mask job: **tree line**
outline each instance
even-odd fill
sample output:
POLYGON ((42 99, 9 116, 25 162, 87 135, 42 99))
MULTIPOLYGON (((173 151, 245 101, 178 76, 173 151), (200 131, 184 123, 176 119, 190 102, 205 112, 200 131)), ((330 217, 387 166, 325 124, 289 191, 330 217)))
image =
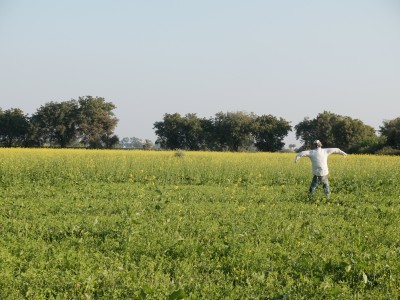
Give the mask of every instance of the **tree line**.
MULTIPOLYGON (((212 118, 199 118, 194 114, 181 115, 177 114, 164 114, 164 120, 154 124, 155 131, 158 137, 157 141, 163 148, 174 149, 228 151, 246 151, 250 150, 263 151, 281 151, 284 145, 283 140, 294 128, 296 139, 300 141, 302 145, 296 150, 311 149, 314 140, 319 139, 325 147, 338 147, 350 153, 375 153, 400 154, 400 118, 383 122, 378 135, 374 128, 357 119, 325 111, 320 113, 313 119, 306 117, 293 128, 287 120, 269 115, 258 116, 253 113, 236 112, 218 113, 212 118)), ((289 145, 293 149, 296 145, 289 145)))
POLYGON ((158 137, 156 142, 163 148, 170 149, 201 150, 224 151, 247 151, 252 149, 256 149, 260 151, 277 151, 283 148, 284 145, 283 140, 288 134, 291 129, 289 122, 281 118, 277 118, 271 115, 266 115, 258 116, 253 113, 237 112, 219 112, 212 118, 200 118, 193 114, 188 114, 182 117, 179 113, 171 114, 165 114, 163 121, 153 123, 155 132, 158 137))
MULTIPOLYGON (((156 142, 162 149, 168 149, 224 151, 266 151, 271 152, 282 151, 284 144, 283 140, 293 129, 297 139, 301 144, 297 150, 309 149, 315 139, 319 139, 325 147, 338 147, 349 153, 377 153, 400 154, 400 118, 384 121, 377 134, 374 128, 359 120, 325 111, 319 114, 313 119, 307 117, 293 127, 288 120, 270 115, 259 115, 238 111, 240 112, 219 112, 209 118, 199 118, 194 112, 183 116, 178 113, 164 115, 162 120, 155 122, 153 128, 157 137, 156 142)), ((0 109, 0 146, 7 147, 62 147, 113 148, 138 148, 151 149, 155 146, 150 140, 142 141, 134 137, 121 139, 113 133, 119 121, 112 111, 117 107, 111 102, 107 102, 101 97, 86 96, 66 101, 45 103, 32 116, 25 115, 21 109, 15 108, 4 110, 0 109)), ((288 148, 294 148, 293 144, 288 148)))
POLYGON ((106 102, 104 98, 99 97, 85 96, 78 99, 60 102, 50 102, 43 105, 31 116, 24 114, 22 110, 17 108, 8 109, 3 111, 0 107, 0 144, 5 147, 42 147, 47 146, 64 148, 68 146, 76 146, 94 148, 110 148, 119 143, 118 137, 113 133, 118 121, 113 112, 115 105, 110 102, 106 102))

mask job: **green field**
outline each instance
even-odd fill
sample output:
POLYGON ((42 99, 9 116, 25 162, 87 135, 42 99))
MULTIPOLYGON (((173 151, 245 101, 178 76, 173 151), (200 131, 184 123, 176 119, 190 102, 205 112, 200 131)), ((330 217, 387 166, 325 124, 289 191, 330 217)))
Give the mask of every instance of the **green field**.
POLYGON ((332 199, 326 202, 321 187, 313 201, 308 200, 307 192, 311 179, 310 162, 306 157, 294 164, 295 154, 231 153, 86 150, 0 149, 0 299, 287 299, 400 299, 400 157, 356 156, 331 156, 329 160, 332 199))

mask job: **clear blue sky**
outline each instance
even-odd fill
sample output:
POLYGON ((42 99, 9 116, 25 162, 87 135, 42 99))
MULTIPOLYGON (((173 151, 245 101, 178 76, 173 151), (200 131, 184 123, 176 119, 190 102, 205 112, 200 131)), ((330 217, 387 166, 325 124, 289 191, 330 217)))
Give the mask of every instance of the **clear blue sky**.
MULTIPOLYGON (((21 108, 26 114, 32 114, 42 105, 51 101, 65 101, 87 95, 103 97, 117 106, 115 112, 120 121, 115 133, 121 137, 133 137, 155 140, 153 123, 162 120, 164 113, 196 113, 200 117, 213 117, 217 112, 240 111, 253 112, 258 115, 269 114, 286 119, 294 126, 307 116, 313 118, 325 110, 359 119, 377 129, 384 120, 400 117, 400 0, 301 0, 252 0, 248 1, 228 0, 145 0, 115 0, 111 1, 77 0, 60 1, 50 0, 0 0, 0 108, 21 108)), ((292 134, 286 141, 299 144, 292 134)))

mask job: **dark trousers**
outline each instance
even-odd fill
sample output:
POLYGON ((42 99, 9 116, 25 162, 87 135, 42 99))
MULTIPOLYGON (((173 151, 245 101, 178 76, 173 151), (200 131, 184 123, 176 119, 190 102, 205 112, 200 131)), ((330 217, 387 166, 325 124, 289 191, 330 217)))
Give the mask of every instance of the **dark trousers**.
POLYGON ((317 187, 318 187, 319 183, 321 183, 323 184, 323 188, 326 196, 328 199, 330 196, 329 183, 328 179, 328 175, 324 176, 318 176, 314 175, 311 183, 310 190, 309 188, 310 197, 313 197, 314 194, 317 187))

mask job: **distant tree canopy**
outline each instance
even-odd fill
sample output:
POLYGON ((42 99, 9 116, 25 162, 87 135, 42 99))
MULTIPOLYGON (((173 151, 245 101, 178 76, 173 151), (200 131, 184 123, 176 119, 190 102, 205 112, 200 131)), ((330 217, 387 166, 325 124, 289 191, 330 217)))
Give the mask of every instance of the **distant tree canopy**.
POLYGON ((373 127, 364 124, 362 121, 345 116, 338 115, 325 111, 319 114, 315 119, 306 118, 295 126, 296 138, 300 140, 303 144, 302 148, 311 148, 314 140, 319 139, 325 147, 337 147, 343 149, 344 151, 348 151, 369 140, 369 143, 376 142, 378 138, 373 127))
POLYGON ((143 141, 140 139, 136 137, 130 137, 132 138, 126 137, 125 137, 121 139, 119 143, 122 148, 133 149, 142 149, 143 147, 143 141))
POLYGON ((0 144, 6 147, 19 146, 24 145, 26 139, 29 131, 29 122, 27 117, 20 109, 14 108, 9 109, 4 111, 0 107, 0 144))
POLYGON ((119 143, 119 139, 113 133, 118 121, 113 112, 115 105, 110 102, 106 102, 104 98, 98 97, 87 96, 74 100, 59 102, 50 102, 43 105, 29 118, 23 114, 21 110, 17 109, 12 109, 5 111, 0 110, 0 141, 2 145, 7 147, 16 146, 45 146, 43 145, 62 147, 62 148, 73 145, 81 145, 85 147, 98 148, 110 148, 119 143))
POLYGON ((155 146, 151 140, 147 139, 144 140, 144 141, 136 137, 130 137, 132 138, 125 137, 121 139, 119 143, 120 147, 124 149, 139 149, 150 150, 155 148, 155 146))
POLYGON ((196 114, 188 114, 184 117, 177 113, 173 114, 165 114, 163 121, 154 123, 155 132, 158 137, 156 141, 162 148, 169 149, 179 149, 200 150, 204 150, 206 145, 205 134, 205 130, 206 126, 202 126, 204 121, 196 117, 196 114))
POLYGON ((395 149, 400 149, 400 117, 392 120, 384 121, 382 126, 380 128, 380 133, 384 136, 386 137, 386 146, 391 147, 395 149))
POLYGON ((63 148, 66 147, 77 140, 79 136, 78 129, 79 131, 79 115, 80 115, 78 102, 75 100, 71 100, 58 103, 59 102, 49 102, 39 108, 31 117, 31 123, 34 129, 35 135, 35 140, 37 140, 40 145, 47 144, 59 146, 63 148))
POLYGON ((255 145, 259 150, 264 151, 274 151, 282 149, 284 146, 283 140, 288 134, 292 129, 289 122, 281 118, 279 119, 271 115, 265 115, 256 117, 255 121, 252 126, 254 126, 252 131, 255 139, 255 145))
MULTIPOLYGON (((129 148, 154 149, 155 145, 149 140, 143 141, 137 138, 124 138, 120 140, 114 133, 118 121, 113 112, 116 106, 111 102, 107 102, 101 97, 86 96, 67 101, 57 102, 52 101, 43 105, 31 116, 25 115, 21 109, 15 108, 4 110, 0 107, 0 147, 61 147, 116 148, 114 147, 129 148)), ((183 116, 178 113, 164 115, 163 120, 153 123, 157 139, 157 148, 191 150, 234 151, 267 151, 271 152, 283 150, 284 145, 283 140, 293 128, 285 119, 269 115, 263 115, 259 116, 253 113, 239 112, 219 112, 209 118, 199 118, 194 112, 183 116)), ((296 137, 301 143, 300 149, 311 148, 314 140, 319 138, 325 147, 338 147, 349 153, 400 154, 400 117, 384 121, 379 130, 379 137, 375 132, 374 128, 357 119, 324 111, 312 120, 308 117, 294 126, 296 137)), ((288 151, 293 151, 296 146, 290 143, 288 151)))
POLYGON ((79 108, 79 132, 82 142, 92 148, 110 148, 119 142, 118 137, 113 132, 119 120, 114 115, 113 111, 116 107, 113 103, 104 101, 104 98, 87 96, 78 98, 79 108))
POLYGON ((255 123, 256 117, 253 113, 249 114, 242 112, 228 112, 226 113, 220 112, 215 115, 214 120, 211 120, 214 130, 213 130, 215 139, 214 150, 226 150, 230 151, 249 150, 254 143, 254 137, 251 132, 257 127, 252 125, 255 123))
POLYGON ((265 116, 258 116, 252 113, 250 114, 243 112, 219 112, 212 118, 199 118, 194 114, 188 114, 182 117, 179 113, 171 114, 165 114, 163 121, 155 122, 154 125, 155 132, 158 137, 156 141, 162 148, 169 149, 204 150, 209 150, 220 151, 224 150, 231 151, 245 151, 255 147, 261 151, 276 151, 281 150, 284 145, 282 141, 291 129, 290 123, 281 118, 279 119, 271 115, 265 116))

